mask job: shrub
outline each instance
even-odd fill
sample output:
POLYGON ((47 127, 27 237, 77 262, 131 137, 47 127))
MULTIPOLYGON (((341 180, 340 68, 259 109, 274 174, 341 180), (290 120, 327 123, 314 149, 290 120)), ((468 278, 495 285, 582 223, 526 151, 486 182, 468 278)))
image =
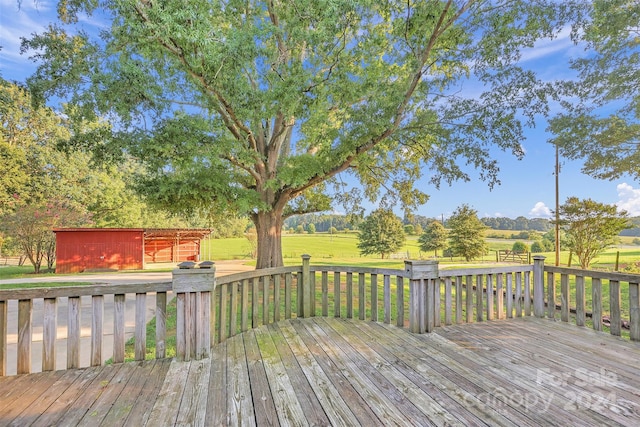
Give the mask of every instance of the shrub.
POLYGON ((546 250, 544 246, 543 241, 536 241, 532 243, 531 248, 531 252, 533 253, 537 253, 546 252, 546 250))
POLYGON ((516 253, 524 253, 529 252, 529 248, 527 244, 523 242, 519 241, 517 241, 513 244, 512 249, 512 251, 516 253))

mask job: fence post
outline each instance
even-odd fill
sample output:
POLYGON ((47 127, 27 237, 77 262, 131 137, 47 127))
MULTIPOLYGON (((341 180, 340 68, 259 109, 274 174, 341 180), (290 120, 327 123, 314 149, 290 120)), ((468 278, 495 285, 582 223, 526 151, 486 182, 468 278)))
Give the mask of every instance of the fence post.
POLYGON ((533 277, 534 293, 533 297, 534 301, 534 316, 540 318, 544 318, 544 270, 544 260, 547 258, 538 254, 533 257, 534 262, 533 269, 533 277))
POLYGON ((419 333, 432 332, 435 322, 435 316, 439 314, 440 307, 436 307, 435 301, 436 283, 439 275, 438 268, 438 261, 426 260, 407 260, 405 263, 405 271, 409 280, 410 291, 409 294, 409 328, 412 333, 419 333))
POLYGON ((311 302, 313 289, 311 289, 310 264, 310 260, 311 256, 307 254, 302 254, 302 276, 298 283, 298 292, 302 295, 298 298, 299 304, 298 311, 298 315, 304 318, 313 316, 311 302))
POLYGON ((211 344, 211 312, 213 308, 209 303, 211 299, 211 293, 215 291, 215 266, 208 262, 203 262, 201 268, 195 269, 195 263, 187 262, 179 264, 179 268, 172 271, 172 285, 173 291, 176 296, 177 310, 176 339, 176 356, 179 361, 187 361, 209 357, 211 344))

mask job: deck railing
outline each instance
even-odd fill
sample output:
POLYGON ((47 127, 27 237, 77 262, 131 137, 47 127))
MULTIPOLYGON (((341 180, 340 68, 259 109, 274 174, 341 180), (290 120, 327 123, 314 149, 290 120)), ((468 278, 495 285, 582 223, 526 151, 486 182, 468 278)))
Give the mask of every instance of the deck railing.
POLYGON ((131 305, 126 302, 134 300, 135 338, 135 360, 144 360, 146 351, 147 296, 155 293, 156 343, 156 357, 164 359, 165 355, 167 293, 172 290, 172 283, 165 283, 122 285, 100 285, 0 290, 0 377, 7 374, 8 348, 12 337, 16 336, 16 374, 32 373, 32 350, 35 329, 42 338, 42 371, 52 371, 58 368, 57 360, 58 356, 57 345, 61 339, 66 339, 66 369, 85 367, 81 363, 81 337, 86 336, 86 326, 82 327, 81 307, 83 301, 90 300, 90 366, 100 366, 109 355, 105 355, 103 351, 104 337, 112 334, 113 362, 124 362, 125 352, 125 313, 131 305), (113 323, 112 330, 105 330, 104 316, 105 296, 113 303, 113 323), (17 312, 17 330, 8 331, 10 304, 17 312), (58 319, 58 300, 66 298, 67 312, 63 319, 58 319), (42 304, 41 317, 33 320, 34 303, 42 304))
POLYGON ((561 321, 574 323, 580 326, 585 326, 590 322, 593 330, 602 331, 606 325, 613 336, 621 336, 623 329, 629 329, 629 338, 633 341, 640 341, 640 294, 639 289, 640 275, 569 268, 543 265, 544 259, 539 258, 534 260, 536 282, 534 286, 538 290, 535 302, 535 316, 540 317, 556 318, 559 316, 561 321))
POLYGON ((621 335, 621 328, 629 328, 629 339, 640 342, 640 308, 639 275, 582 270, 544 265, 544 257, 534 257, 534 264, 479 268, 440 269, 437 261, 406 261, 404 270, 342 266, 310 266, 310 257, 305 255, 300 266, 258 270, 217 277, 210 263, 201 263, 199 268, 174 270, 172 283, 125 285, 103 285, 0 290, 0 375, 7 375, 9 331, 17 336, 16 359, 18 374, 31 372, 32 343, 35 328, 42 328, 42 371, 56 369, 56 341, 66 338, 66 369, 80 368, 81 298, 91 298, 90 365, 101 365, 105 357, 103 342, 113 339, 113 362, 123 362, 125 355, 125 312, 133 298, 135 314, 130 312, 128 318, 135 317, 135 360, 143 360, 146 353, 147 298, 155 298, 155 358, 166 358, 168 296, 174 294, 176 301, 176 356, 180 361, 208 357, 212 345, 249 329, 295 317, 332 316, 377 321, 408 328, 413 333, 427 333, 442 325, 527 316, 557 318, 584 326, 590 316, 593 329, 603 330, 603 318, 609 319, 611 335, 621 335), (105 296, 113 303, 113 331, 106 331, 104 319, 105 296), (17 330, 8 331, 8 306, 17 307, 17 330), (64 321, 58 322, 58 301, 66 297, 68 308, 64 321), (34 300, 42 305, 42 319, 33 319, 34 300), (608 306, 603 308, 603 290, 608 291, 608 306), (558 277, 560 282, 559 293, 556 284, 558 277))
POLYGON ((405 270, 359 267, 329 266, 310 266, 308 257, 304 256, 302 266, 258 270, 217 278, 213 307, 212 343, 218 342, 251 328, 293 317, 331 316, 378 321, 407 328, 416 333, 430 332, 442 323, 452 324, 454 316, 457 323, 526 315, 531 315, 531 265, 471 269, 439 270, 437 261, 405 261, 405 270))

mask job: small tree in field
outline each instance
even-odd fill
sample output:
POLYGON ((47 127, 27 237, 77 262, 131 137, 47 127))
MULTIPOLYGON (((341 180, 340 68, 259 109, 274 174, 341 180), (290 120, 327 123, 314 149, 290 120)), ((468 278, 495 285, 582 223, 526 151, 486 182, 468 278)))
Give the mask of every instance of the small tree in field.
POLYGON ((383 260, 387 255, 401 248, 406 239, 402 222, 391 210, 379 209, 370 214, 359 226, 358 241, 357 247, 360 249, 360 253, 364 255, 376 254, 380 253, 383 260))
POLYGON ((454 213, 449 219, 447 223, 450 229, 449 234, 450 247, 454 255, 464 257, 467 262, 474 258, 484 255, 488 249, 485 239, 484 233, 487 227, 481 222, 477 216, 477 211, 464 204, 456 209, 454 213))
POLYGON ((529 248, 527 244, 523 242, 519 241, 517 241, 513 244, 512 248, 512 252, 517 253, 524 253, 529 252, 529 248))
POLYGON ((559 207, 560 224, 566 232, 566 247, 577 255, 581 268, 587 269, 594 258, 603 250, 615 243, 620 232, 629 227, 627 211, 618 212, 616 206, 604 204, 588 199, 581 200, 576 197, 569 197, 565 203, 559 207))
POLYGON ((432 221, 427 227, 418 239, 420 250, 426 252, 434 250, 434 256, 438 257, 438 249, 444 250, 447 245, 447 233, 443 225, 437 221, 432 221))
POLYGON ((60 202, 53 201, 40 204, 27 205, 16 208, 13 213, 3 218, 3 227, 7 233, 13 237, 20 248, 33 266, 36 274, 40 273, 43 261, 47 262, 47 268, 51 270, 55 261, 55 235, 52 229, 62 226, 70 227, 86 225, 90 223, 88 215, 60 202))

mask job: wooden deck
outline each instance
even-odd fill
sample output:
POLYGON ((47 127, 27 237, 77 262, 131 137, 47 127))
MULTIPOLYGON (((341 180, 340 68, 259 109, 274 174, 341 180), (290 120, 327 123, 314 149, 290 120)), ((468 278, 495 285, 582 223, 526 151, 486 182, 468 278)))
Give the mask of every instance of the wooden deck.
POLYGON ((525 318, 442 327, 432 334, 418 335, 381 323, 329 318, 286 320, 243 333, 214 348, 212 359, 182 363, 162 360, 0 378, 0 425, 38 426, 89 425, 95 426, 232 425, 503 425, 507 426, 576 425, 640 425, 640 345, 587 329, 542 319, 525 318))

